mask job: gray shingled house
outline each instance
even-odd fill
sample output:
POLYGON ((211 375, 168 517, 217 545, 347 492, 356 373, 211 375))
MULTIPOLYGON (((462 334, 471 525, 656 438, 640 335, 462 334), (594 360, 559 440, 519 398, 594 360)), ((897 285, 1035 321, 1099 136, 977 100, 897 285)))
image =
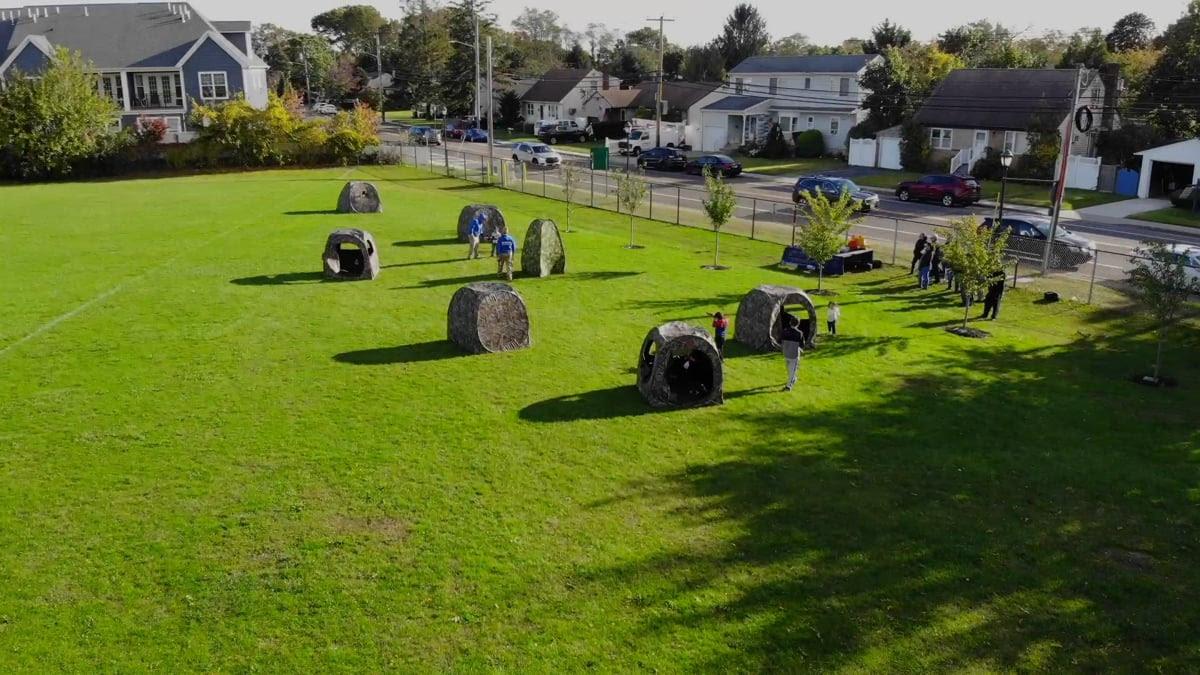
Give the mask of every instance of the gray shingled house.
POLYGON ((79 52, 97 68, 99 91, 119 105, 122 126, 136 125, 139 119, 154 118, 164 120, 173 141, 189 139, 187 116, 196 102, 217 103, 242 95, 255 107, 265 107, 268 99, 267 64, 253 53, 250 21, 209 21, 187 3, 124 3, 50 6, 42 5, 0 10, 0 82, 14 76, 35 76, 50 60, 59 46, 79 52))

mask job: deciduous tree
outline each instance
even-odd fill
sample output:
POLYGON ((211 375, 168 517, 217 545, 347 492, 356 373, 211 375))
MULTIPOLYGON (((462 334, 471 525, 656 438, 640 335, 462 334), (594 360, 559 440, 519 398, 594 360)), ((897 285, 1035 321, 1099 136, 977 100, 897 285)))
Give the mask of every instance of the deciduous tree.
POLYGON ((642 248, 635 243, 635 214, 647 197, 649 187, 647 182, 641 174, 636 172, 617 173, 617 194, 619 206, 629 214, 630 232, 630 242, 627 248, 642 248))
POLYGON ((765 52, 770 41, 770 37, 765 20, 753 5, 743 3, 736 6, 727 19, 721 35, 717 39, 717 44, 723 57, 726 70, 731 70, 745 59, 765 52))
POLYGON ((948 238, 942 249, 945 261, 953 269, 955 281, 961 285, 965 299, 963 328, 967 328, 972 300, 987 289, 996 274, 1003 268, 1008 236, 1008 232, 995 232, 983 227, 975 216, 965 216, 951 222, 948 238))
POLYGON ((1140 12, 1134 12, 1124 16, 1116 22, 1106 37, 1106 41, 1109 51, 1117 53, 1148 49, 1152 43, 1155 24, 1149 17, 1140 12))
POLYGON ((737 196, 733 188, 726 183, 719 174, 715 174, 706 168, 704 174, 707 196, 703 201, 704 210, 713 228, 714 234, 714 257, 711 269, 723 269, 719 263, 719 246, 721 229, 727 224, 732 217, 735 209, 737 196))
POLYGON ((837 201, 831 201, 821 192, 814 194, 810 192, 804 195, 807 211, 805 222, 799 226, 795 234, 797 245, 804 250, 805 255, 818 264, 818 291, 822 291, 823 271, 825 264, 839 252, 846 241, 846 235, 858 213, 858 207, 849 192, 844 192, 837 201))
POLYGON ((882 23, 874 27, 871 38, 865 41, 862 46, 863 54, 882 54, 893 48, 901 49, 909 45, 912 41, 911 31, 892 22, 886 18, 882 23))
POLYGON ((1132 268, 1128 274, 1138 306, 1154 322, 1158 339, 1153 377, 1156 382, 1160 379, 1164 345, 1171 329, 1177 326, 1184 317, 1189 295, 1200 294, 1200 280, 1189 278, 1184 259, 1161 242, 1143 242, 1136 252, 1132 268))

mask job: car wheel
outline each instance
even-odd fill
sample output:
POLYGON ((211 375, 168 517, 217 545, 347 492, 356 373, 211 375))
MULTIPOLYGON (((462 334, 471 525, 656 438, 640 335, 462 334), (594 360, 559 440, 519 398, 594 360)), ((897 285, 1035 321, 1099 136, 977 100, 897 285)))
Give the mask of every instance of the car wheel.
POLYGON ((532 165, 536 166, 538 165, 538 161, 536 157, 531 160, 532 165))
POLYGON ((514 162, 518 162, 520 161, 518 155, 514 154, 513 153, 512 158, 514 162))
POLYGON ((581 135, 577 137, 577 141, 578 143, 582 143, 586 142, 586 137, 585 135, 581 135))
POLYGON ((955 205, 954 195, 947 193, 942 196, 941 200, 941 204, 946 207, 951 207, 955 205))
POLYGON ((636 157, 640 155, 641 153, 640 147, 635 146, 633 149, 633 155, 636 157))
POLYGON ((551 145, 557 145, 558 141, 557 137, 550 137, 549 141, 547 142, 551 145))
POLYGON ((898 199, 903 202, 908 202, 911 198, 910 192, 906 189, 901 189, 897 194, 898 199))

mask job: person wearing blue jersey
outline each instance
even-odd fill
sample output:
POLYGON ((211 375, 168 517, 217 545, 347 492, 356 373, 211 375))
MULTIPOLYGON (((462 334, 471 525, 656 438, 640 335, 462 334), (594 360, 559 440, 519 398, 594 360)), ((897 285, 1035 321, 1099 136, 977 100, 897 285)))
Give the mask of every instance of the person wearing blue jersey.
POLYGON ((483 235, 488 216, 486 212, 480 211, 475 216, 470 223, 468 232, 469 250, 467 259, 478 259, 480 242, 483 235))
POLYGON ((517 244, 516 240, 509 234, 507 228, 502 228, 497 239, 495 244, 498 263, 498 272, 501 277, 506 277, 510 282, 513 278, 513 259, 515 255, 517 244))

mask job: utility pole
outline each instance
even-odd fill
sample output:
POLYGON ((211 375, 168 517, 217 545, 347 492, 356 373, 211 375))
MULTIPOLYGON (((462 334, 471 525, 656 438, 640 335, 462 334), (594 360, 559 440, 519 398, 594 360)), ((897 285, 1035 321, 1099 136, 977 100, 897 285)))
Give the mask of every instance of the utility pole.
POLYGON ((385 101, 383 79, 383 64, 381 56, 381 36, 377 33, 375 37, 376 41, 376 55, 378 75, 378 99, 381 118, 381 123, 386 123, 385 101))
POLYGON ((1061 164, 1059 168, 1058 177, 1053 200, 1051 224, 1049 238, 1043 255, 1042 266, 1043 276, 1048 272, 1051 257, 1051 253, 1055 240, 1065 192, 1072 146, 1073 137, 1075 132, 1075 114, 1079 107, 1081 87, 1085 70, 1081 63, 1077 69, 1071 108, 1068 115, 1061 153, 1061 164))
POLYGON ((664 88, 663 84, 664 76, 664 55, 665 49, 664 26, 664 22, 673 22, 675 19, 668 19, 661 15, 660 17, 647 19, 647 21, 652 22, 657 21, 659 25, 659 56, 658 79, 656 93, 655 117, 656 123, 656 147, 661 147, 662 100, 664 88))
POLYGON ((478 7, 474 5, 474 40, 475 62, 474 97, 474 112, 475 124, 478 124, 481 116, 481 98, 480 91, 481 87, 480 58, 480 27, 478 7))
POLYGON ((306 46, 300 55, 305 71, 305 103, 308 107, 312 105, 311 87, 310 76, 310 71, 306 46))
POLYGON ((488 35, 487 40, 487 84, 488 104, 487 117, 488 163, 487 174, 489 185, 492 181, 492 174, 494 167, 495 134, 493 121, 494 115, 493 56, 493 43, 492 36, 488 35))

